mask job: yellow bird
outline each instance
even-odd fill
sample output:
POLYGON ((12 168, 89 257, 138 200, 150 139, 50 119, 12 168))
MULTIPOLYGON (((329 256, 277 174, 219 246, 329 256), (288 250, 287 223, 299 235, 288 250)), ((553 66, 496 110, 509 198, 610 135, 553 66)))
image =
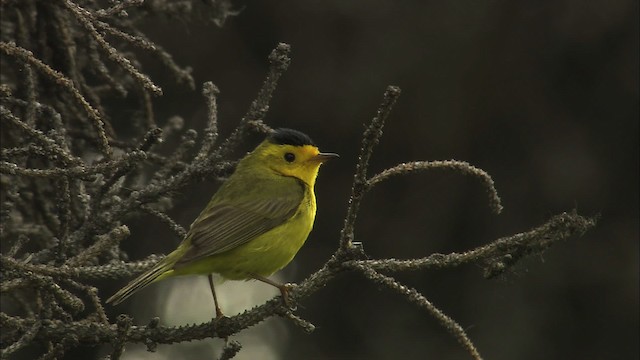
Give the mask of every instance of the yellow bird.
POLYGON ((205 208, 192 224, 185 238, 177 248, 152 268, 135 279, 108 299, 107 303, 118 304, 139 290, 154 282, 170 277, 184 275, 208 275, 217 317, 223 316, 219 306, 214 287, 212 273, 220 274, 224 279, 237 280, 256 279, 277 287, 281 292, 284 302, 288 304, 288 288, 267 278, 290 262, 305 242, 313 226, 316 210, 314 186, 320 166, 328 160, 339 156, 333 153, 321 153, 308 136, 298 131, 284 128, 275 130, 259 145, 239 162, 235 171, 222 185, 205 208))

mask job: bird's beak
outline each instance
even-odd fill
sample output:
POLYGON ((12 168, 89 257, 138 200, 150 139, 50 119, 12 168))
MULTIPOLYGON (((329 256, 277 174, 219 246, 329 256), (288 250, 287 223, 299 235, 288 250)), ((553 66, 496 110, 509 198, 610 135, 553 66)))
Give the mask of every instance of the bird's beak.
POLYGON ((318 153, 318 154, 314 156, 309 160, 316 161, 322 163, 334 158, 339 158, 339 155, 335 153, 318 153))

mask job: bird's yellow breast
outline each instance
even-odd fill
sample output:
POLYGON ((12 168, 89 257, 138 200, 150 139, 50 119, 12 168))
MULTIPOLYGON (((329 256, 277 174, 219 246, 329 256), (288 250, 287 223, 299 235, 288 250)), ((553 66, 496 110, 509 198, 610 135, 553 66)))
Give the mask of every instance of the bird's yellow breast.
POLYGON ((196 273, 205 274, 216 273, 227 279, 234 280, 243 280, 250 279, 252 274, 257 274, 266 277, 285 267, 293 258, 303 245, 312 229, 316 212, 316 201, 314 193, 310 188, 306 187, 304 196, 297 210, 291 218, 281 225, 274 228, 246 243, 228 251, 210 256, 196 261, 176 271, 171 276, 196 273))

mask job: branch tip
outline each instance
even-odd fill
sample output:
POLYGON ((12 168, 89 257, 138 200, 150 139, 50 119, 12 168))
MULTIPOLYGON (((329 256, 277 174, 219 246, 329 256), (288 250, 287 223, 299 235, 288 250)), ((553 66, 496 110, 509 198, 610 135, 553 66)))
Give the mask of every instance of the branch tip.
POLYGON ((291 48, 290 44, 283 43, 279 43, 276 47, 270 54, 268 58, 271 65, 280 71, 286 70, 290 64, 291 60, 290 56, 291 48))
POLYGON ((219 89, 213 82, 209 81, 208 81, 204 83, 203 84, 203 95, 208 96, 206 97, 212 96, 216 96, 220 93, 219 89))

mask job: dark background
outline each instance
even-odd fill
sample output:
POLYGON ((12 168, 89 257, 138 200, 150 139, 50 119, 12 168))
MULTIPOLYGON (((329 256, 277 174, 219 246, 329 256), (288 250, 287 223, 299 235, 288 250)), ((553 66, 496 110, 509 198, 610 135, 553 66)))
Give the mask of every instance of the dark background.
MULTIPOLYGON (((315 229, 295 260, 282 274, 283 280, 298 282, 319 268, 335 250, 345 212, 362 131, 375 112, 387 85, 397 85, 403 90, 372 160, 371 174, 404 161, 457 159, 470 162, 492 174, 505 208, 502 215, 492 215, 478 180, 441 170, 391 180, 375 189, 365 198, 355 235, 373 258, 411 258, 470 249, 507 235, 528 230, 558 213, 575 209, 582 215, 601 215, 596 229, 553 247, 541 257, 529 259, 499 279, 485 280, 477 267, 399 274, 397 279, 417 289, 463 326, 486 359, 638 359, 638 333, 638 152, 638 1, 534 1, 528 2, 486 1, 250 1, 233 3, 241 12, 220 28, 198 21, 148 19, 144 26, 150 38, 170 51, 178 64, 192 66, 199 90, 193 92, 176 84, 149 58, 142 69, 163 87, 166 95, 156 101, 159 122, 175 114, 185 117, 187 127, 203 130, 206 108, 199 92, 203 81, 211 80, 220 88, 219 111, 221 134, 228 134, 248 108, 266 74, 268 53, 280 42, 291 44, 293 61, 277 88, 266 121, 272 127, 293 127, 310 134, 323 150, 341 153, 342 158, 323 167, 316 188, 319 206, 315 229)), ((382 291, 356 274, 346 274, 303 302, 297 313, 318 327, 310 336, 286 321, 272 320, 255 328, 256 336, 272 336, 273 325, 284 335, 272 341, 277 359, 465 359, 469 356, 426 312, 389 291, 382 291)), ((171 251, 179 241, 160 223, 144 218, 130 227, 140 240, 129 248, 134 258, 171 251)), ((213 180, 195 185, 181 196, 171 215, 187 227, 219 185, 213 180)), ((139 324, 159 314, 144 301, 150 290, 129 311, 125 305, 111 313, 133 311, 139 324)), ((256 358, 249 340, 237 358, 256 358)), ((244 143, 247 152, 261 140, 257 136, 244 143)), ((161 359, 168 346, 151 356, 161 359)), ((207 293, 201 301, 210 306, 207 293)))

